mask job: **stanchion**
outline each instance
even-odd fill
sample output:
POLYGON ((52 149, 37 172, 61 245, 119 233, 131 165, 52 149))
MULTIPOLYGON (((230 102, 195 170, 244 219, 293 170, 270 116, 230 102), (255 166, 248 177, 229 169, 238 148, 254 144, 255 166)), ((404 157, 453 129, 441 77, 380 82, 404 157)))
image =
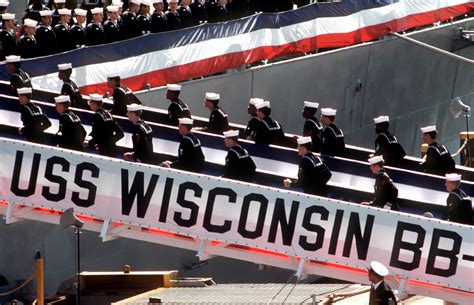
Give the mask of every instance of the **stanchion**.
POLYGON ((43 269, 44 263, 43 265, 43 260, 39 251, 37 251, 36 256, 36 267, 37 287, 37 305, 44 305, 44 274, 43 269))

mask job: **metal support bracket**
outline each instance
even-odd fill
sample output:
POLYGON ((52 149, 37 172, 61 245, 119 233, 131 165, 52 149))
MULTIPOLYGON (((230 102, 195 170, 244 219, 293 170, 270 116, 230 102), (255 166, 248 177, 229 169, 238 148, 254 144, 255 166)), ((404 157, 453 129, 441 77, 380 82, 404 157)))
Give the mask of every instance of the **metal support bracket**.
POLYGON ((303 279, 307 277, 307 275, 304 271, 304 266, 306 262, 306 260, 305 259, 301 259, 299 262, 298 267, 295 273, 295 277, 296 276, 298 280, 303 279))

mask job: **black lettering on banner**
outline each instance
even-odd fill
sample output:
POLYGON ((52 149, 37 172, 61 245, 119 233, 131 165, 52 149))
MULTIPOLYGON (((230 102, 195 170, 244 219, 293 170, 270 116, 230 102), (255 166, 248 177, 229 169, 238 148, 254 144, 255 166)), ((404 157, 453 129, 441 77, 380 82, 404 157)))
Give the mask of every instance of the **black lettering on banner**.
POLYGON ((406 270, 413 270, 419 267, 422 252, 421 249, 424 243, 426 232, 421 226, 414 224, 399 221, 397 225, 391 257, 390 262, 390 266, 406 270), (413 258, 411 262, 400 261, 400 250, 405 250, 413 252, 413 258), (402 240, 405 231, 413 232, 417 234, 417 238, 415 243, 406 242, 402 240))
POLYGON ((289 219, 287 219, 284 199, 277 198, 275 204, 275 208, 273 212, 271 224, 269 233, 268 242, 275 243, 277 232, 279 226, 281 227, 281 231, 283 244, 287 246, 291 246, 292 241, 295 229, 296 222, 299 206, 299 201, 292 201, 289 219))
POLYGON ((265 221, 266 214, 268 206, 268 199, 264 196, 260 194, 252 193, 245 196, 243 200, 241 213, 240 214, 238 229, 238 232, 242 237, 250 239, 256 239, 262 235, 265 221), (250 205, 253 202, 259 202, 259 208, 256 225, 254 231, 247 230, 247 224, 250 205))
POLYGON ((165 186, 164 191, 162 203, 160 211, 159 222, 166 223, 167 219, 167 214, 168 214, 170 198, 174 179, 170 178, 166 178, 165 186))
POLYGON ((18 196, 25 197, 29 197, 35 193, 35 188, 37 183, 38 171, 41 158, 41 155, 37 153, 34 154, 33 157, 30 175, 27 189, 21 189, 19 185, 23 159, 24 153, 23 151, 17 151, 16 154, 13 174, 12 177, 12 182, 10 188, 11 192, 18 196))
POLYGON ((333 228, 332 230, 329 248, 328 250, 328 254, 333 255, 335 255, 337 250, 338 241, 341 227, 344 213, 344 212, 345 211, 337 209, 333 228))
POLYGON ((73 191, 71 199, 77 206, 85 207, 89 207, 94 205, 97 191, 97 186, 93 183, 89 181, 83 180, 83 176, 85 171, 89 171, 92 178, 98 178, 100 170, 95 164, 84 162, 77 165, 75 175, 75 181, 74 179, 75 184, 84 189, 88 190, 88 194, 86 199, 80 199, 80 193, 73 191))
POLYGON ((306 229, 307 231, 316 233, 316 239, 314 243, 310 243, 307 236, 300 236, 299 241, 299 245, 304 249, 308 251, 315 251, 319 249, 323 246, 324 239, 325 229, 319 225, 311 223, 311 219, 313 214, 321 214, 320 219, 326 221, 328 220, 329 212, 327 209, 321 206, 311 206, 306 208, 302 224, 302 227, 306 229))
POLYGON ((348 229, 347 232, 343 250, 343 256, 350 257, 350 254, 353 241, 355 238, 355 242, 357 250, 357 255, 359 260, 366 260, 367 256, 368 249, 370 244, 370 240, 375 217, 372 215, 367 215, 365 224, 364 233, 362 234, 360 221, 358 213, 354 212, 351 212, 349 219, 348 229))
POLYGON ((59 164, 62 172, 69 172, 70 164, 65 158, 55 156, 48 159, 47 162, 45 172, 45 178, 49 181, 58 184, 58 190, 56 194, 51 192, 51 188, 48 186, 44 186, 42 189, 42 196, 49 201, 53 201, 57 202, 65 199, 67 187, 67 180, 62 177, 61 178, 61 174, 57 175, 54 174, 54 166, 59 164))
POLYGON ((202 195, 202 188, 198 184, 191 182, 187 182, 180 185, 177 198, 177 203, 182 207, 190 209, 190 214, 189 219, 182 219, 182 212, 174 212, 174 220, 179 226, 186 227, 190 227, 194 226, 197 222, 199 207, 196 203, 185 199, 186 191, 190 190, 194 191, 194 196, 200 198, 202 195))
POLYGON ((218 187, 209 191, 209 193, 203 221, 203 227, 209 232, 220 233, 224 233, 230 231, 232 222, 229 220, 225 220, 223 225, 216 225, 211 223, 212 219, 212 215, 215 201, 217 196, 225 196, 229 198, 228 203, 235 203, 237 198, 236 192, 231 189, 218 187))
POLYGON ((148 184, 146 192, 144 193, 144 172, 136 172, 131 188, 129 190, 128 170, 121 168, 122 199, 122 215, 129 215, 134 202, 136 197, 137 205, 137 217, 144 218, 146 214, 150 201, 159 178, 159 175, 152 174, 149 184, 148 184))
POLYGON ((449 277, 456 274, 457 267, 458 263, 458 258, 457 256, 460 252, 462 241, 462 237, 458 233, 450 231, 438 229, 434 229, 426 268, 426 273, 445 277, 449 277), (452 250, 443 249, 439 249, 439 245, 441 238, 451 239, 453 243, 452 250), (437 257, 441 257, 449 259, 449 267, 445 269, 438 268, 435 266, 437 257))

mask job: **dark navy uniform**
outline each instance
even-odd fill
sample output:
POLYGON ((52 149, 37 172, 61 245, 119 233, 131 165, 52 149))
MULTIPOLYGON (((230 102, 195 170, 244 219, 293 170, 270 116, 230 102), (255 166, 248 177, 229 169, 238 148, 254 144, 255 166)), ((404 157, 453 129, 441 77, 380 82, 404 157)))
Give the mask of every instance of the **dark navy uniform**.
POLYGON ((321 152, 322 144, 322 133, 323 127, 322 125, 317 118, 313 116, 307 119, 306 120, 304 124, 303 131, 303 136, 308 137, 306 136, 310 136, 312 140, 312 151, 315 152, 321 152))
POLYGON ((180 143, 178 153, 178 160, 174 162, 169 165, 173 168, 197 173, 201 173, 204 167, 205 158, 202 149, 201 144, 194 134, 189 133, 183 137, 180 143))
POLYGON ((168 22, 168 28, 169 30, 173 30, 180 29, 181 27, 181 23, 180 16, 178 12, 174 13, 170 12, 172 11, 167 11, 165 14, 167 18, 168 22))
POLYGON ((127 112, 127 105, 129 105, 133 103, 141 104, 141 102, 135 97, 133 93, 130 89, 123 85, 118 85, 120 86, 115 87, 113 93, 113 102, 114 104, 111 113, 114 115, 126 116, 127 112))
POLYGON ((189 7, 180 6, 177 10, 179 14, 181 23, 181 27, 184 28, 193 26, 193 18, 191 8, 189 7))
POLYGON ((194 1, 190 6, 193 18, 193 24, 196 25, 197 25, 206 21, 206 11, 204 6, 198 1, 194 1))
POLYGON ((217 22, 223 22, 228 20, 229 18, 228 12, 226 7, 225 7, 221 5, 217 5, 216 10, 216 16, 217 22))
POLYGON ((143 120, 139 120, 136 124, 134 124, 132 137, 134 156, 135 160, 143 163, 154 164, 153 142, 152 131, 151 127, 143 120))
POLYGON ((32 37, 31 37, 26 34, 22 35, 18 42, 17 51, 18 49, 18 55, 25 59, 29 58, 33 58, 37 56, 38 56, 38 48, 36 40, 33 35, 32 37))
POLYGON ((369 305, 389 305, 391 301, 394 304, 396 304, 396 299, 391 288, 384 282, 386 281, 382 281, 375 290, 373 286, 372 286, 370 290, 369 299, 369 305))
POLYGON ((230 148, 226 157, 225 162, 224 173, 223 177, 225 178, 237 180, 247 182, 251 182, 255 174, 256 166, 254 162, 246 150, 239 145, 235 145, 234 147, 230 148))
POLYGON ((470 225, 473 224, 472 219, 472 204, 471 199, 465 192, 460 189, 455 189, 449 193, 447 200, 447 216, 448 214, 447 220, 458 223, 470 225))
POLYGON ((82 46, 86 44, 86 33, 85 28, 82 27, 77 24, 74 24, 71 28, 70 32, 71 36, 72 39, 75 44, 76 47, 78 47, 82 46))
POLYGON ((84 151, 82 144, 86 135, 86 132, 83 126, 82 126, 80 118, 70 110, 65 110, 60 116, 59 129, 58 133, 61 133, 59 140, 59 147, 80 151, 84 151))
POLYGON ((202 131, 207 132, 218 134, 221 134, 229 129, 228 117, 227 115, 223 110, 223 109, 217 106, 217 107, 212 110, 210 115, 209 120, 208 126, 202 129, 202 131))
POLYGON ((103 155, 116 158, 117 153, 116 142, 125 136, 121 128, 116 121, 115 121, 110 113, 102 109, 98 109, 94 114, 92 121, 92 131, 89 135, 93 138, 88 142, 89 146, 93 146, 97 145, 100 154, 103 155))
POLYGON ((142 14, 139 14, 137 18, 137 22, 139 30, 143 35, 149 33, 151 29, 151 23, 150 18, 142 14))
POLYGON ((104 32, 102 25, 95 23, 91 23, 87 25, 86 30, 86 45, 90 46, 101 45, 99 44, 104 44, 105 41, 104 32))
POLYGON ((0 58, 0 60, 2 60, 7 56, 11 55, 16 54, 17 50, 17 47, 15 35, 13 31, 9 31, 5 29, 2 29, 1 32, 2 53, 2 58, 0 58))
POLYGON ((22 69, 18 68, 17 71, 11 74, 10 83, 13 91, 15 91, 15 93, 18 88, 28 87, 32 87, 30 76, 25 72, 22 69))
POLYGON ((35 37, 38 45, 39 55, 44 56, 55 54, 57 51, 57 40, 56 35, 51 26, 46 26, 41 24, 36 27, 36 32, 35 37))
POLYGON ((400 163, 400 162, 406 154, 405 152, 399 143, 396 137, 391 134, 389 131, 384 131, 377 134, 375 141, 375 155, 382 155, 386 164, 389 165, 395 165, 400 163))
POLYGON ((116 42, 121 40, 121 34, 120 27, 117 21, 115 24, 112 20, 107 20, 104 24, 103 28, 105 40, 106 43, 116 42))
POLYGON ((272 119, 270 116, 266 116, 261 120, 254 136, 253 135, 255 143, 273 144, 277 144, 284 139, 284 134, 283 130, 281 126, 277 121, 272 119))
POLYGON ((213 23, 218 21, 217 16, 217 4, 215 0, 211 0, 207 2, 205 6, 207 17, 207 19, 209 23, 213 23))
POLYGON ((21 111, 21 119, 23 123, 23 127, 20 129, 21 133, 25 136, 28 141, 36 143, 43 144, 44 142, 44 130, 50 127, 51 123, 49 119, 45 116, 40 107, 30 102, 23 107, 21 111))
POLYGON ((252 117, 249 121, 247 126, 244 132, 244 138, 253 137, 254 137, 258 128, 260 124, 260 120, 256 117, 252 117))
POLYGON ((76 43, 72 39, 70 28, 67 24, 67 26, 62 24, 58 24, 54 27, 54 31, 56 35, 58 47, 58 52, 64 52, 72 50, 76 48, 76 43))
POLYGON ((68 95, 70 98, 71 106, 74 107, 79 108, 88 109, 87 104, 83 101, 79 88, 73 81, 69 79, 70 80, 64 80, 63 83, 61 90, 61 95, 68 95))
POLYGON ((188 107, 184 102, 179 99, 174 100, 176 101, 171 101, 171 102, 168 108, 168 122, 169 124, 174 126, 178 126, 179 122, 179 118, 191 118, 191 114, 188 107))
POLYGON ((392 210, 399 211, 399 206, 397 202, 398 198, 398 191, 392 180, 388 175, 383 168, 376 174, 376 179, 374 187, 374 198, 370 205, 375 207, 384 208, 386 204, 392 210))
POLYGON ((323 129, 322 136, 322 148, 321 150, 322 154, 333 156, 339 156, 343 154, 345 150, 344 134, 341 129, 339 129, 334 123, 327 126, 323 129))
POLYGON ((299 163, 298 176, 298 180, 291 180, 291 185, 297 187, 302 187, 304 192, 305 193, 309 194, 322 196, 326 196, 327 191, 327 187, 326 185, 332 174, 323 161, 319 156, 317 156, 310 152, 307 152, 301 159, 299 163))
POLYGON ((443 145, 436 142, 429 145, 426 155, 426 161, 422 165, 423 170, 428 173, 436 175, 444 175, 447 173, 453 172, 455 168, 455 163, 450 154, 449 150, 443 145))
POLYGON ((60 23, 60 17, 58 9, 56 9, 53 11, 52 18, 52 26, 54 27, 58 24, 60 23))
POLYGON ((151 19, 150 29, 151 33, 154 33, 163 32, 168 30, 168 20, 164 12, 160 12, 156 11, 152 14, 151 19))
POLYGON ((122 18, 122 35, 123 39, 127 39, 141 36, 141 32, 138 25, 137 18, 136 14, 128 10, 123 13, 122 18))

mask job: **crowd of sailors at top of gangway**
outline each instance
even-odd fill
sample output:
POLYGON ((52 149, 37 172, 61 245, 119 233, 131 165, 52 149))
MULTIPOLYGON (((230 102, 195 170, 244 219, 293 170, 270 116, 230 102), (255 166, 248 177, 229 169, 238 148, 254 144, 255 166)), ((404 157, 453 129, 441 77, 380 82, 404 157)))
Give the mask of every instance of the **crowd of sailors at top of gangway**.
MULTIPOLYGON (((40 0, 31 0, 23 16, 21 26, 17 23, 15 14, 8 13, 8 1, 0 0, 0 7, 2 35, 1 33, 2 46, 0 54, 0 60, 9 55, 19 55, 25 58, 31 58, 59 53, 79 48, 85 45, 89 46, 115 42, 148 34, 168 31, 195 26, 207 22, 212 23, 236 19, 247 16, 259 11, 272 12, 286 11, 293 8, 293 0, 268 1, 238 0, 214 0, 202 1, 180 0, 163 0, 97 1, 98 3, 88 5, 84 1, 80 8, 68 7, 65 0, 51 0, 47 6, 40 0)), ((299 5, 305 5, 310 1, 301 0, 295 2, 299 5)))
MULTIPOLYGON (((179 98, 182 86, 177 84, 167 84, 166 98, 169 102, 167 120, 170 125, 177 126, 181 139, 176 160, 158 160, 153 149, 153 130, 141 117, 143 111, 141 103, 133 93, 121 83, 120 75, 115 72, 107 74, 107 84, 113 91, 110 111, 104 109, 104 97, 99 94, 91 94, 87 103, 88 107, 95 112, 91 121, 92 129, 90 139, 86 141, 86 132, 79 117, 70 110, 70 106, 85 107, 84 102, 76 85, 70 80, 72 65, 68 63, 58 65, 58 76, 63 82, 61 94, 55 98, 56 109, 60 116, 59 129, 56 135, 55 144, 63 148, 83 151, 86 146, 95 147, 100 154, 117 158, 116 142, 125 136, 122 129, 112 115, 126 116, 133 124, 132 140, 133 149, 123 154, 125 160, 159 165, 197 173, 201 173, 205 166, 205 157, 199 140, 192 130, 196 130, 224 135, 224 144, 229 149, 225 161, 223 177, 242 181, 251 182, 256 171, 256 165, 247 151, 238 144, 239 130, 229 130, 228 114, 219 106, 220 94, 211 92, 206 93, 204 97, 204 106, 211 112, 207 127, 193 128, 193 121, 188 105, 179 98)), ((341 155, 345 151, 344 134, 335 124, 337 109, 322 108, 320 119, 315 116, 320 104, 316 102, 304 101, 302 115, 305 120, 302 137, 294 137, 300 158, 297 179, 285 179, 282 184, 288 188, 294 186, 302 188, 305 193, 327 197, 327 183, 333 174, 319 154, 334 156, 341 155)), ((404 158, 405 151, 396 138, 389 131, 389 116, 378 116, 374 121, 376 135, 374 156, 369 159, 370 169, 375 175, 374 200, 365 204, 377 207, 398 210, 398 189, 384 168, 385 163, 395 166, 404 158)), ((427 172, 439 175, 446 175, 446 188, 450 193, 447 203, 448 220, 470 224, 472 215, 470 197, 460 189, 461 176, 453 173, 455 164, 448 150, 436 141, 437 134, 436 125, 421 128, 423 142, 429 145, 423 169, 427 172)), ((21 115, 24 126, 18 130, 29 142, 44 143, 44 131, 52 125, 39 107, 31 102, 33 90, 28 74, 21 69, 21 57, 10 55, 7 59, 7 68, 11 76, 11 88, 17 92, 20 103, 24 106, 21 115)), ((265 144, 277 144, 285 138, 282 126, 271 117, 271 103, 260 98, 251 98, 248 105, 248 112, 251 117, 243 134, 246 139, 265 144)))

